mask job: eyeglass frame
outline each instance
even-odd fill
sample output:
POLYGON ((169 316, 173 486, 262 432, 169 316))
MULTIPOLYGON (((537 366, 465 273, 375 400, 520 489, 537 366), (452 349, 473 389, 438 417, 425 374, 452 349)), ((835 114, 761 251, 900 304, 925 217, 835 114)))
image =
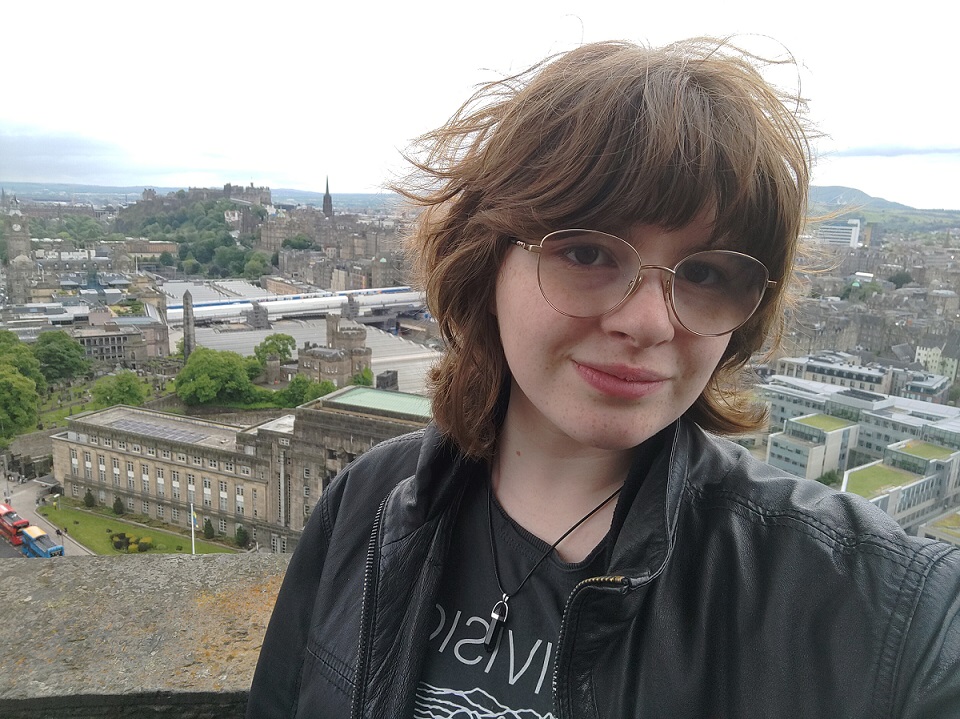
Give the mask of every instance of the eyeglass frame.
POLYGON ((778 282, 769 279, 769 270, 764 263, 748 254, 732 250, 717 249, 713 250, 701 250, 690 254, 678 261, 673 268, 660 265, 644 265, 639 252, 632 244, 622 238, 603 231, 580 228, 568 228, 547 233, 537 244, 524 242, 516 238, 508 238, 510 243, 537 256, 538 267, 537 272, 538 286, 544 300, 556 311, 562 315, 576 319, 595 319, 606 315, 618 309, 635 293, 642 283, 641 272, 654 269, 666 272, 668 276, 665 282, 661 284, 673 317, 687 331, 700 337, 718 337, 733 333, 748 322, 756 313, 762 303, 768 289, 776 288, 778 282), (638 259, 638 266, 636 275, 626 293, 613 307, 597 315, 579 316, 564 312, 553 304, 544 291, 541 279, 539 262, 542 255, 543 243, 556 234, 571 232, 582 232, 602 235, 618 240, 631 249, 638 259), (698 332, 687 327, 677 312, 674 296, 673 279, 676 275, 676 268, 690 257, 708 251, 721 252, 748 258, 763 268, 766 279, 756 306, 742 322, 732 329, 713 334, 698 332))

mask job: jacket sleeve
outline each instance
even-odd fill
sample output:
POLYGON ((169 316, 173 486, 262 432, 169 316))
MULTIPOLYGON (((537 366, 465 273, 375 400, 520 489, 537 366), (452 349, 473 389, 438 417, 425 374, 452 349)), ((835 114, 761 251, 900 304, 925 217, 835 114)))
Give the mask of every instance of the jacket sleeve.
POLYGON ((901 682, 905 707, 901 712, 895 707, 891 715, 908 719, 957 719, 960 715, 960 549, 952 548, 944 551, 931 565, 924 579, 921 592, 913 608, 909 631, 906 638, 901 669, 901 682))
POLYGON ((346 475, 342 475, 325 491, 311 516, 288 566, 264 640, 251 687, 246 712, 247 719, 276 719, 292 717, 295 713, 307 643, 319 584, 328 548, 335 512, 346 475))

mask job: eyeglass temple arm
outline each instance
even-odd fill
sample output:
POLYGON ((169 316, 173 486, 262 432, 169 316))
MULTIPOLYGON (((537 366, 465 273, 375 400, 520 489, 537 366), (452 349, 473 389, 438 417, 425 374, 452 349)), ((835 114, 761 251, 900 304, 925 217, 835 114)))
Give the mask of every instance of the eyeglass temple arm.
POLYGON ((536 245, 523 242, 517 239, 512 238, 508 241, 522 249, 532 253, 539 254, 541 253, 542 248, 540 245, 536 245))

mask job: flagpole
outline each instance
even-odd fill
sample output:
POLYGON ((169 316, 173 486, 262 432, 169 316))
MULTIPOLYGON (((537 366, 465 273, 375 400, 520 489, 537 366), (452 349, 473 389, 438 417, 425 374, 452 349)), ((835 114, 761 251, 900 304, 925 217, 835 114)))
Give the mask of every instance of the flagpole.
POLYGON ((195 546, 195 537, 196 517, 194 509, 194 505, 191 501, 190 505, 191 517, 191 554, 196 555, 195 546))

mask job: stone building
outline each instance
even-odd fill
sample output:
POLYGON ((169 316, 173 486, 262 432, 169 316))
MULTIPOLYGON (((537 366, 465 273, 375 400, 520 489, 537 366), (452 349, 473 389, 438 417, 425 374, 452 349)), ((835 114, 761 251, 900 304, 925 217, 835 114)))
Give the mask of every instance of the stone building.
POLYGON ((327 327, 327 347, 307 342, 302 349, 298 351, 298 362, 297 373, 319 382, 328 380, 338 387, 342 387, 350 383, 353 376, 371 368, 372 350, 366 346, 366 327, 349 321, 344 322, 339 315, 329 313, 326 317, 327 327))
POLYGON ((68 429, 53 436, 53 475, 64 486, 65 495, 81 500, 89 488, 99 505, 111 506, 118 497, 128 512, 145 515, 182 529, 189 529, 191 502, 202 527, 208 518, 217 533, 233 536, 241 525, 253 540, 278 552, 292 551, 315 504, 328 483, 346 465, 376 443, 418 429, 430 420, 429 401, 422 396, 351 386, 296 408, 294 413, 247 428, 140 408, 118 406, 82 414, 69 419, 68 429))

